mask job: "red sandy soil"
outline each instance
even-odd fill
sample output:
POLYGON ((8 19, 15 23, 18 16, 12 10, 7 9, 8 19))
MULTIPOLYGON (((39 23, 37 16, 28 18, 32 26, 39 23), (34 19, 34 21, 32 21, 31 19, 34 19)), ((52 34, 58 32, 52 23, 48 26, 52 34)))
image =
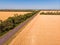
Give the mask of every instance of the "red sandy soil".
POLYGON ((58 15, 40 15, 38 14, 35 18, 31 20, 25 28, 13 39, 9 45, 60 45, 60 16, 58 15))

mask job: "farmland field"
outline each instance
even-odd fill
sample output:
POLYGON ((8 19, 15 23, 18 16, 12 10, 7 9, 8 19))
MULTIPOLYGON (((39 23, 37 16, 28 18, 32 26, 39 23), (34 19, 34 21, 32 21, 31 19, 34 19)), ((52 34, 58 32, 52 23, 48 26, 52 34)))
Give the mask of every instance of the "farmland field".
POLYGON ((15 15, 13 14, 23 15, 28 13, 32 13, 30 12, 10 12, 12 11, 8 12, 10 11, 4 12, 6 11, 0 11, 0 20, 4 20, 3 21, 7 19, 9 17, 11 17, 15 15))
POLYGON ((35 18, 31 20, 28 24, 23 30, 24 31, 22 31, 13 39, 9 45, 60 45, 60 15, 40 15, 40 12, 35 18))

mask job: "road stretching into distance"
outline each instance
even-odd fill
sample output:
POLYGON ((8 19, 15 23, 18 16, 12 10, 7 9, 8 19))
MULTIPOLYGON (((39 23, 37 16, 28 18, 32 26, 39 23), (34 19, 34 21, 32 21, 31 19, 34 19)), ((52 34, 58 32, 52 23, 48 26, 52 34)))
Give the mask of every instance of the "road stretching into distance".
POLYGON ((8 44, 10 45, 60 45, 60 15, 40 15, 40 12, 36 17, 32 19, 20 33, 8 44))
POLYGON ((39 13, 37 13, 25 21, 23 22, 13 29, 1 37, 0 38, 0 45, 8 45, 5 43, 9 41, 8 40, 12 38, 12 36, 14 36, 19 30, 20 29, 25 25, 37 15, 39 13))

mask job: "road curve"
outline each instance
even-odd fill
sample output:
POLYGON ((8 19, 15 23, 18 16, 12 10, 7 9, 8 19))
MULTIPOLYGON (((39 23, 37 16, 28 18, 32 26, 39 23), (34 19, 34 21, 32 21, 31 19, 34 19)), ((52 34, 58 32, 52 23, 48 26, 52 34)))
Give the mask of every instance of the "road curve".
POLYGON ((32 19, 30 23, 29 21, 29 24, 24 28, 22 32, 21 32, 13 39, 9 45, 60 45, 60 16, 58 15, 40 15, 38 14, 33 20, 32 19))

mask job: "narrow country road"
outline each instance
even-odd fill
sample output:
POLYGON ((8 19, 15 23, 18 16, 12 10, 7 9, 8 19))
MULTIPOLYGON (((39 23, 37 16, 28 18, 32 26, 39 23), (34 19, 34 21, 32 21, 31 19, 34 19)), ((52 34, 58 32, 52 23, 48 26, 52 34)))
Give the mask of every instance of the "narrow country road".
POLYGON ((30 21, 28 25, 22 30, 24 31, 22 31, 11 41, 9 45, 60 45, 60 15, 42 15, 38 14, 34 19, 30 21))
POLYGON ((7 33, 1 37, 0 38, 0 45, 4 45, 10 38, 16 34, 19 30, 20 29, 25 25, 37 15, 39 13, 37 13, 31 17, 22 23, 20 24, 16 27, 7 33))

